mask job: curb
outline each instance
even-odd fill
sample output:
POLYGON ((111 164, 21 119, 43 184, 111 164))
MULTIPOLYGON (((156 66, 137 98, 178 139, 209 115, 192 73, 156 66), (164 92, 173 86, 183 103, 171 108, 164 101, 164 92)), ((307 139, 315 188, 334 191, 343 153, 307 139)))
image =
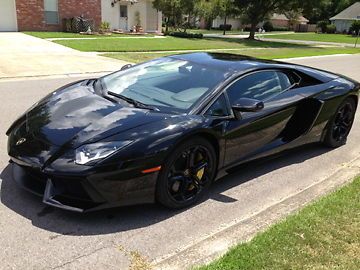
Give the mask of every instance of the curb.
POLYGON ((195 266, 206 264, 220 257, 226 253, 228 249, 240 243, 251 240, 256 234, 263 231, 275 223, 280 221, 290 214, 294 213, 309 203, 351 182, 356 176, 360 175, 360 156, 351 161, 342 165, 336 172, 329 177, 322 180, 296 193, 285 198, 263 210, 251 216, 244 218, 229 226, 223 230, 214 234, 199 242, 182 250, 152 262, 155 269, 167 270, 170 269, 190 269, 195 266))
POLYGON ((14 81, 35 80, 42 79, 50 79, 69 78, 86 77, 90 77, 94 76, 98 77, 115 71, 113 70, 109 71, 90 72, 76 73, 61 74, 41 75, 36 75, 13 77, 0 77, 0 84, 1 82, 14 81))

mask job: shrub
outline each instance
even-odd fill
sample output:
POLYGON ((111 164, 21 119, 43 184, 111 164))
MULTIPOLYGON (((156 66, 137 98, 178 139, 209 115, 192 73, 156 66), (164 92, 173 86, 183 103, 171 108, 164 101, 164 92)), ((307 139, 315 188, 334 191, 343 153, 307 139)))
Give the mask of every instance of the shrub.
POLYGON ((274 30, 274 28, 271 22, 270 21, 266 21, 263 26, 263 28, 266 32, 270 32, 274 30))
MULTIPOLYGON (((245 26, 244 31, 246 32, 250 32, 251 31, 251 27, 247 26, 245 26)), ((258 32, 259 28, 260 27, 256 27, 256 32, 258 32)))
POLYGON ((140 13, 141 12, 137 11, 135 13, 135 20, 136 26, 140 26, 141 24, 140 13))
POLYGON ((231 31, 232 27, 232 25, 230 24, 225 24, 227 25, 222 24, 218 26, 220 27, 219 28, 220 30, 231 31))
POLYGON ((328 24, 330 25, 327 25, 326 29, 326 33, 330 34, 334 34, 336 31, 336 26, 332 24, 328 24))
POLYGON ((287 27, 273 27, 273 31, 289 31, 289 28, 287 27))
POLYGON ((327 31, 327 27, 329 23, 328 21, 324 20, 325 21, 320 21, 317 23, 317 27, 320 28, 320 29, 322 33, 326 33, 327 31))
POLYGON ((105 21, 104 21, 102 22, 101 23, 99 29, 100 31, 105 32, 109 31, 110 29, 110 23, 105 21))
POLYGON ((181 38, 196 38, 200 39, 203 38, 203 34, 199 33, 195 33, 181 32, 171 32, 167 35, 181 38))
POLYGON ((353 35, 358 35, 358 34, 360 31, 360 21, 354 21, 351 26, 350 29, 350 33, 355 34, 353 35))

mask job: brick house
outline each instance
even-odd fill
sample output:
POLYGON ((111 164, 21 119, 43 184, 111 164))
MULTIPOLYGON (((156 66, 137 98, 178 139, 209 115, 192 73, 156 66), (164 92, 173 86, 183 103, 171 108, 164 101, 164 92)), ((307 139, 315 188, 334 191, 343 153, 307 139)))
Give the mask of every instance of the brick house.
POLYGON ((286 15, 282 14, 276 14, 276 13, 272 15, 269 21, 270 21, 274 28, 286 28, 290 29, 295 26, 301 24, 308 24, 309 22, 309 20, 302 16, 299 16, 296 21, 292 22, 294 25, 290 26, 291 22, 290 19, 287 18, 286 15))
MULTIPOLYGON (((290 30, 290 20, 283 14, 278 14, 274 13, 269 19, 274 28, 289 28, 290 30)), ((242 24, 241 18, 227 18, 227 24, 231 24, 232 25, 232 29, 235 30, 243 29, 250 26, 243 23, 242 24)), ((212 21, 212 27, 217 28, 219 28, 224 22, 224 18, 219 17, 212 21)), ((294 26, 301 24, 308 24, 309 20, 308 20, 302 16, 299 16, 299 17, 296 21, 294 26)), ((257 26, 262 27, 263 23, 261 23, 257 26)))
POLYGON ((151 32, 161 31, 162 14, 152 7, 152 0, 59 0, 0 0, 0 31, 59 31, 63 30, 63 19, 79 16, 94 20, 96 30, 102 21, 110 22, 111 29, 121 29, 126 31, 130 30, 135 23, 136 19, 136 12, 139 15, 142 28, 146 31, 151 32))

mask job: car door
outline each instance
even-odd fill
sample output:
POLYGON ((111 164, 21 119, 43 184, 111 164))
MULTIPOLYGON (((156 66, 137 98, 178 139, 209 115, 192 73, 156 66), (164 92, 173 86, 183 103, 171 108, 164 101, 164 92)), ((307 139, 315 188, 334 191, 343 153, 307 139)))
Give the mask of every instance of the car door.
POLYGON ((237 80, 226 88, 226 92, 230 105, 234 105, 239 98, 249 98, 258 100, 264 102, 264 108, 256 112, 241 112, 241 118, 234 118, 227 124, 225 133, 226 147, 226 152, 224 162, 224 166, 230 166, 242 160, 257 154, 268 151, 286 143, 283 139, 284 130, 291 117, 295 112, 297 103, 304 97, 296 91, 292 91, 292 87, 296 84, 289 71, 277 70, 265 70, 251 73, 237 80))

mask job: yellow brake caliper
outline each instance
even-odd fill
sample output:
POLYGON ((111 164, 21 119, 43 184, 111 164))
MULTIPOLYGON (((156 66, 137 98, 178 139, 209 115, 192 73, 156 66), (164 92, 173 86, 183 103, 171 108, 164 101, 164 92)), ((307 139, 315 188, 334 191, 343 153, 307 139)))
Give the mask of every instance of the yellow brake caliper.
MULTIPOLYGON (((201 183, 201 181, 205 171, 205 167, 202 168, 196 172, 196 176, 201 183)), ((192 184, 189 189, 190 191, 194 189, 196 187, 192 184)), ((202 157, 201 157, 197 159, 199 160, 197 161, 201 161, 202 157)))
POLYGON ((202 168, 198 171, 196 175, 199 180, 201 180, 204 174, 205 168, 204 166, 203 168, 202 168))

